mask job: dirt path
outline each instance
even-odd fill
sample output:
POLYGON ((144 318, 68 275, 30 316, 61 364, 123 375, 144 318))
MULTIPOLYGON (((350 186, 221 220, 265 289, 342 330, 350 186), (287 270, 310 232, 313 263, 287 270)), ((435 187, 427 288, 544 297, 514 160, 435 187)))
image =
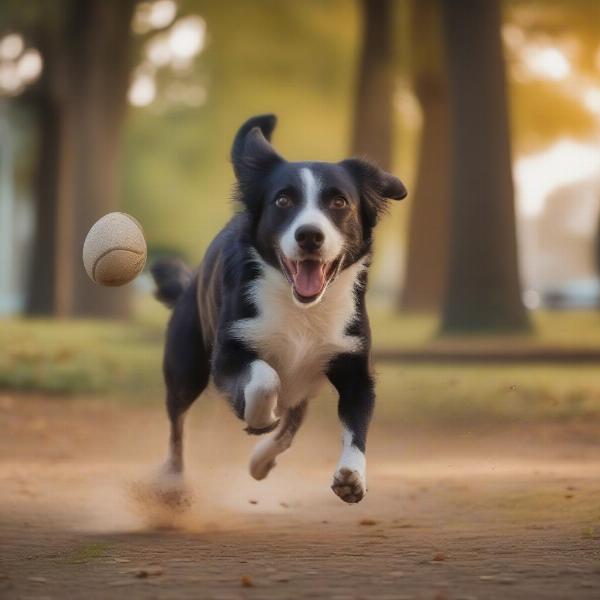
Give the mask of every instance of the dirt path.
POLYGON ((1 397, 0 404, 0 598, 211 598, 219 599, 286 598, 470 599, 499 598, 600 598, 600 436, 590 427, 502 432, 411 432, 409 427, 376 422, 369 452, 369 494, 359 506, 345 506, 327 489, 337 457, 338 428, 329 416, 314 415, 294 446, 265 483, 252 482, 244 467, 254 441, 241 434, 239 425, 220 404, 212 402, 193 413, 189 429, 189 474, 195 502, 184 515, 167 514, 139 501, 139 491, 152 477, 152 467, 161 459, 166 427, 160 407, 129 409, 88 402, 1 397))

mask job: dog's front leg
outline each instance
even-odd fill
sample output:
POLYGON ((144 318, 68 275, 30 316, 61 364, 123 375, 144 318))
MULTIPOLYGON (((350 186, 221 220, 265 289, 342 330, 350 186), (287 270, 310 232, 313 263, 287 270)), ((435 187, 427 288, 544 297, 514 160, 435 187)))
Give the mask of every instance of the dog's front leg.
POLYGON ((276 371, 266 362, 258 358, 254 352, 247 349, 236 340, 222 344, 217 350, 213 364, 213 373, 215 384, 229 399, 237 415, 247 423, 246 432, 253 434, 262 434, 273 430, 278 425, 277 408, 278 397, 280 386, 280 380, 276 371))
POLYGON ((332 362, 328 371, 328 377, 339 393, 338 413, 344 428, 342 439, 342 453, 333 480, 332 489, 344 502, 355 503, 361 501, 366 492, 366 462, 365 453, 367 433, 373 410, 375 397, 373 379, 369 369, 368 354, 345 354, 338 357, 332 362))

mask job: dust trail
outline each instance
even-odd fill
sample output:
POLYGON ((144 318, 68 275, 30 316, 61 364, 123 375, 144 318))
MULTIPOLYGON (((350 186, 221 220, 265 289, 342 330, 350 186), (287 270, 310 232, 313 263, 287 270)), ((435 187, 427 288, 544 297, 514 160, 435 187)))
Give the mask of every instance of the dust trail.
POLYGON ((171 474, 160 468, 145 478, 133 481, 128 486, 127 490, 132 509, 150 529, 177 529, 184 528, 194 501, 194 494, 181 475, 171 474))

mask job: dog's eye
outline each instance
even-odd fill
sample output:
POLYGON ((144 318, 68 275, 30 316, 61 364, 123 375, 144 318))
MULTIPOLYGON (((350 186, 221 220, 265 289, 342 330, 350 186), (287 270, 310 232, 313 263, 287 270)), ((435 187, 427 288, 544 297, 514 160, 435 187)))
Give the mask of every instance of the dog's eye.
POLYGON ((282 208, 288 208, 292 205, 292 201, 291 200, 288 196, 284 195, 280 195, 276 200, 275 203, 277 207, 282 208))
POLYGON ((330 204, 331 208, 336 209, 343 209, 347 207, 348 203, 347 199, 342 196, 336 196, 331 200, 330 204))

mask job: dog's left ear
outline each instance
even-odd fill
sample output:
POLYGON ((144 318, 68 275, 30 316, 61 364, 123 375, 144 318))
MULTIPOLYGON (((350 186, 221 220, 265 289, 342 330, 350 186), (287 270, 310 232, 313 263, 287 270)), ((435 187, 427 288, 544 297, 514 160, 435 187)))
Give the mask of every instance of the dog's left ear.
POLYGON ((375 226, 381 213, 385 211, 388 200, 401 200, 407 196, 407 191, 403 183, 396 177, 368 161, 361 159, 347 159, 340 163, 353 177, 358 187, 360 194, 365 216, 369 225, 375 226))

